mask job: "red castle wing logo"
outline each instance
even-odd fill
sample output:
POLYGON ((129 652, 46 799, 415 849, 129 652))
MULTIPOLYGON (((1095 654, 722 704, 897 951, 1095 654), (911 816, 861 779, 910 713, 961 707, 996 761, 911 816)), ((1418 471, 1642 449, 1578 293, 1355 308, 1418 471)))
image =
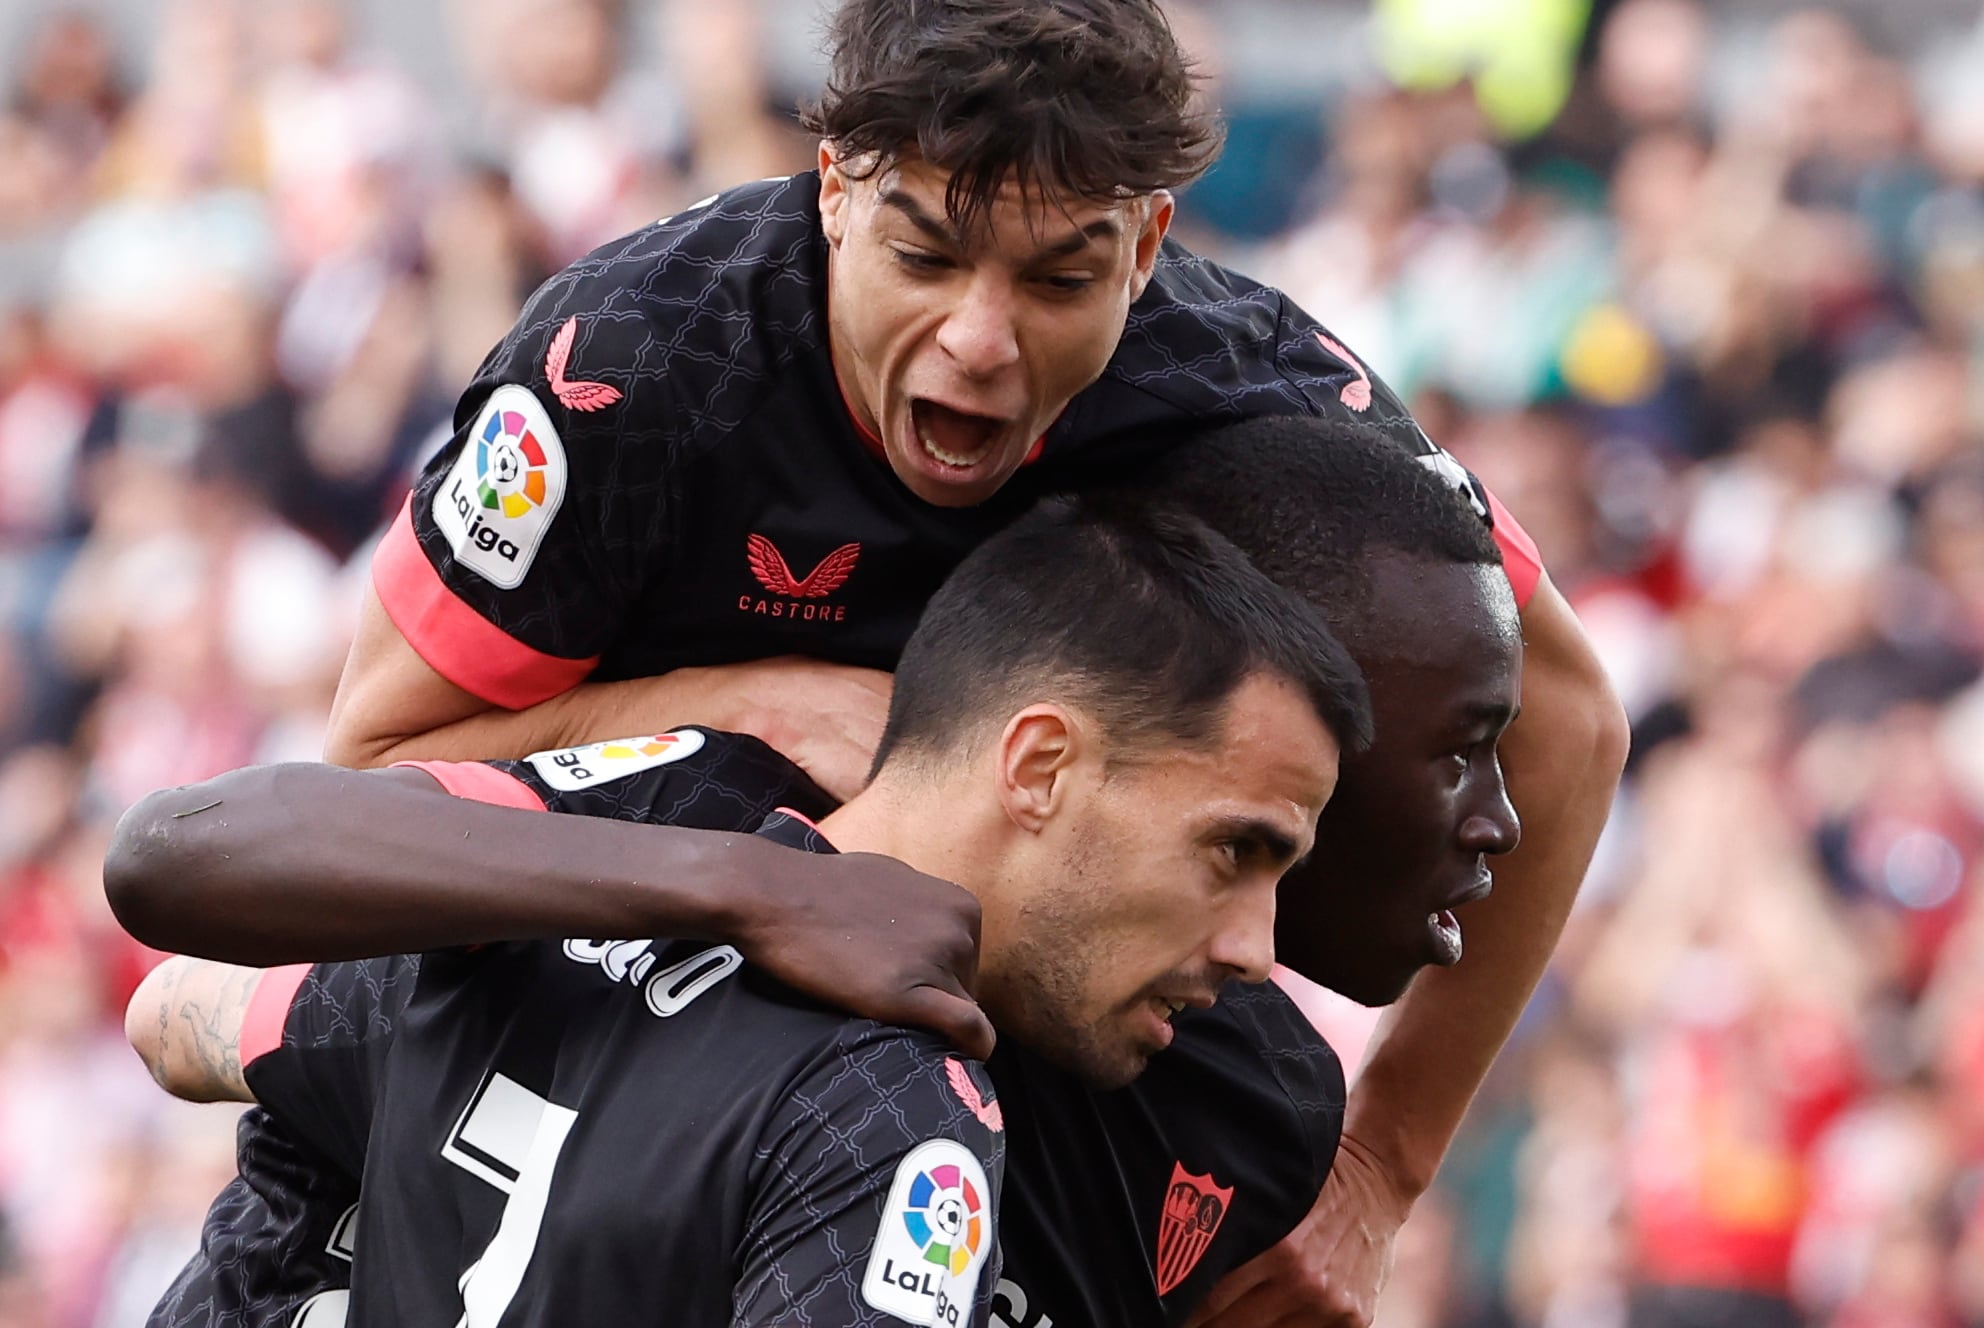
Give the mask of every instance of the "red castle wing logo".
POLYGON ((619 401, 623 394, 608 383, 566 380, 565 374, 577 335, 577 320, 574 316, 567 319, 553 339, 547 352, 545 370, 551 391, 564 406, 575 411, 590 412, 602 409, 619 401))
POLYGON ((829 553, 803 580, 795 580, 783 556, 768 538, 754 533, 747 539, 747 560, 754 577, 769 593, 800 599, 816 599, 828 596, 846 582, 858 563, 862 546, 858 542, 848 543, 829 553))
POLYGON ((1166 1193, 1157 1243, 1156 1275, 1158 1296, 1166 1296, 1188 1276, 1207 1250, 1231 1203, 1234 1187, 1218 1188, 1211 1175, 1193 1175, 1185 1171, 1181 1162, 1177 1162, 1166 1193))
POLYGON ((955 1057, 946 1057, 945 1068, 949 1084, 968 1110, 989 1130, 996 1133, 1003 1130, 1003 1110, 996 1101, 987 1103, 964 1067, 955 1057))

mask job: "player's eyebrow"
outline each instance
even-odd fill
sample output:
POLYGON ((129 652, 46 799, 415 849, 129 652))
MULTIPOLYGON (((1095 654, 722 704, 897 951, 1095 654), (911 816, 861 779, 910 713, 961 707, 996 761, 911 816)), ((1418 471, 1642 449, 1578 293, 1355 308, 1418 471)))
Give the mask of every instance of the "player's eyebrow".
POLYGON ((1214 823, 1211 831, 1212 837, 1223 840, 1233 840, 1248 844, 1276 863, 1286 864, 1294 862, 1300 848, 1298 841, 1282 830, 1278 825, 1261 818, 1244 816, 1222 817, 1214 823))
POLYGON ((899 188, 888 188, 880 194, 879 201, 903 214, 910 223, 933 239, 954 249, 963 250, 962 239, 951 226, 931 216, 912 195, 899 188))
POLYGON ((1119 225, 1114 218, 1101 218, 1051 244, 1043 247, 1040 252, 1041 258, 1055 258, 1072 256, 1087 248, 1097 239, 1112 239, 1120 233, 1119 225))
MULTIPOLYGON (((958 251, 965 248, 962 238, 953 227, 929 214, 916 199, 902 188, 885 189, 879 196, 880 203, 898 210, 911 224, 934 240, 958 251)), ((1097 239, 1112 239, 1120 233, 1120 225, 1114 217, 1103 217, 1042 247, 1036 256, 1041 259, 1052 259, 1072 256, 1087 248, 1097 239)))
POLYGON ((1495 730, 1504 729, 1515 721, 1521 712, 1520 702, 1513 705, 1503 702, 1477 702, 1469 705, 1467 709, 1468 717, 1495 730))

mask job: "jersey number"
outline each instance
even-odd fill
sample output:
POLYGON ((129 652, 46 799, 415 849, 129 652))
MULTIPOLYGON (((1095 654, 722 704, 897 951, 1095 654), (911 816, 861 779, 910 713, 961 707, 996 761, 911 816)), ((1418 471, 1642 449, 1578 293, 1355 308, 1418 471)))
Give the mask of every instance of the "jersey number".
POLYGON ((463 1273, 459 1283, 464 1311, 455 1328, 494 1328, 517 1293, 537 1244, 557 1160, 577 1118, 577 1112, 552 1103, 500 1073, 490 1072, 441 1148, 442 1157, 508 1194, 496 1232, 480 1256, 463 1273))
MULTIPOLYGON (((348 1287, 333 1287, 317 1293, 301 1304, 289 1328, 344 1328, 348 1317, 351 1292, 348 1287)), ((343 1212, 325 1246, 327 1253, 347 1264, 352 1262, 355 1252, 357 1205, 353 1204, 343 1212)))

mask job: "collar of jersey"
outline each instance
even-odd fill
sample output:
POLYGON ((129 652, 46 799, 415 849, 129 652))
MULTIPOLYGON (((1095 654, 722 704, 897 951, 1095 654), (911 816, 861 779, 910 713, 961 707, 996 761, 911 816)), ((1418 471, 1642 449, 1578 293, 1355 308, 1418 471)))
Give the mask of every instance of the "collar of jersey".
POLYGON ((756 834, 788 847, 812 853, 837 853, 836 849, 807 817, 794 809, 781 807, 773 811, 759 827, 756 834))

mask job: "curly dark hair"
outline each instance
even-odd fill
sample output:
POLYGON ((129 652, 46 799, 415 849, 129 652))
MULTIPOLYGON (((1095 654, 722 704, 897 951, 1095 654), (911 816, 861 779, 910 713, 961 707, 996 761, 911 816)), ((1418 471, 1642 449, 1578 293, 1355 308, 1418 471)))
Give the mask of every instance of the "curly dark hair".
POLYGON ((829 25, 831 64, 823 96, 801 110, 801 123, 833 143, 840 159, 862 179, 910 152, 951 174, 944 203, 950 222, 964 232, 982 220, 1003 184, 1101 202, 1185 185, 1208 169, 1223 145, 1223 128, 1197 93, 1197 79, 1156 0, 845 0, 829 25))

